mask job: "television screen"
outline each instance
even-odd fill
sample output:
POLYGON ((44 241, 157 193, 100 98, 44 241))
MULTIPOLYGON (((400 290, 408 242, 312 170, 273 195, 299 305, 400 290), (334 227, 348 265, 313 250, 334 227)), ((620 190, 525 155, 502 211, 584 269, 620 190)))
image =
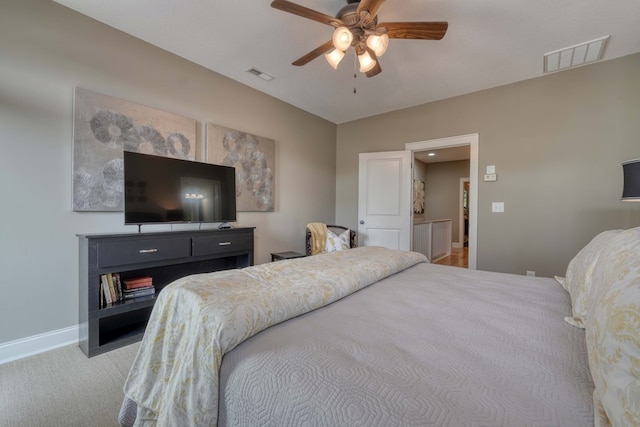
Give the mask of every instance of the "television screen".
POLYGON ((124 151, 124 224, 196 222, 227 222, 236 221, 235 169, 231 167, 124 151))

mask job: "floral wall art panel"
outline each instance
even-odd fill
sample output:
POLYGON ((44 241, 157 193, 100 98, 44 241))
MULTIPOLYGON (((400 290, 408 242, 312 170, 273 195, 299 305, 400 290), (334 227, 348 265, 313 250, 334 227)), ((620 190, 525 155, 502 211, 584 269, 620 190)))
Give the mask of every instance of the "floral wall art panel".
POLYGON ((73 211, 122 211, 124 206, 123 199, 123 150, 161 156, 192 160, 195 158, 196 131, 197 122, 193 119, 80 88, 75 88, 74 103, 73 180, 73 211))
POLYGON ((414 213, 419 214, 423 214, 425 205, 425 182, 415 179, 414 178, 413 205, 413 209, 414 213))
POLYGON ((234 166, 236 170, 236 187, 237 211, 255 211, 270 212, 274 211, 275 141, 267 138, 253 135, 240 131, 211 124, 206 124, 206 161, 210 163, 234 166))

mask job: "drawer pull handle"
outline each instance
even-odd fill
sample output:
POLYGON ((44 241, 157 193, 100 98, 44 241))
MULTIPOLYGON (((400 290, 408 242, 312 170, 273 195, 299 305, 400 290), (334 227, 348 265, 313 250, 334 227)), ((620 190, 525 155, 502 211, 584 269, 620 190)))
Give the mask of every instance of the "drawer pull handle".
POLYGON ((139 253, 154 253, 158 252, 158 249, 154 248, 150 248, 152 249, 143 249, 139 250, 139 253))
POLYGON ((233 243, 231 242, 221 242, 220 241, 219 246, 229 246, 233 243))

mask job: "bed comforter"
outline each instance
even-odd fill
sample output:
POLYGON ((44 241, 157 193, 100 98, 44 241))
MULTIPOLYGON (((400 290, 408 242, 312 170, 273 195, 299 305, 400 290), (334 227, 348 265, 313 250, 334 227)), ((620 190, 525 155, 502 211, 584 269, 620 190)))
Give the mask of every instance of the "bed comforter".
POLYGON ((219 371, 223 355, 248 338, 271 326, 327 305, 382 279, 426 260, 425 256, 415 253, 371 247, 357 249, 303 259, 298 262, 284 261, 244 269, 189 276, 178 280, 162 290, 155 305, 139 351, 125 384, 125 395, 137 403, 138 409, 136 424, 167 426, 213 426, 217 423, 219 371))
POLYGON ((124 391, 139 404, 137 425, 297 426, 593 426, 593 385, 588 366, 584 330, 572 327, 562 320, 571 312, 569 296, 555 280, 426 264, 420 255, 377 248, 359 248, 348 251, 262 265, 248 269, 194 276, 180 280, 162 291, 124 391), (257 298, 246 299, 247 289, 257 298))

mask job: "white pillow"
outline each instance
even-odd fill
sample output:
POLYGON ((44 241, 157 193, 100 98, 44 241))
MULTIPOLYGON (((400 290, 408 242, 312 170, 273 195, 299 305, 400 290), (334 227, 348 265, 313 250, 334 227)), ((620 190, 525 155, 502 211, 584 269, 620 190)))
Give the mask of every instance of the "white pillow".
POLYGON ((562 285, 570 294, 572 309, 572 316, 564 318, 566 322, 572 325, 584 329, 589 309, 588 300, 592 285, 593 279, 593 272, 596 265, 603 252, 611 240, 624 230, 610 230, 602 232, 593 238, 569 263, 564 281, 559 281, 562 285))
POLYGON ((324 252, 331 252, 343 250, 350 248, 350 230, 348 229, 337 236, 333 231, 329 230, 327 232, 327 238, 325 247, 324 252))
POLYGON ((586 323, 586 340, 590 369, 595 387, 594 397, 596 425, 631 426, 639 425, 640 421, 640 227, 620 232, 612 239, 601 255, 595 268, 589 303, 589 313, 586 323))

